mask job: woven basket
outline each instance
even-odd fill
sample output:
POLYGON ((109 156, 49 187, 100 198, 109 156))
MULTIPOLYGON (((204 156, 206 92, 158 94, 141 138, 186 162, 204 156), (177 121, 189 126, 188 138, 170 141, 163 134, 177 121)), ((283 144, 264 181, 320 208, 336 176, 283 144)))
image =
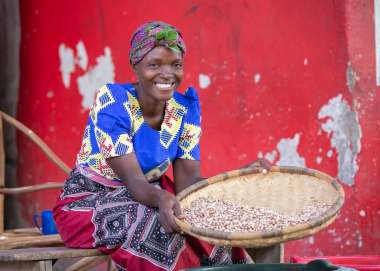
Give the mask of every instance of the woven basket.
POLYGON ((243 204, 255 207, 265 207, 283 214, 297 214, 307 205, 316 200, 332 205, 326 212, 304 224, 300 224, 288 227, 284 229, 265 232, 224 232, 194 227, 185 221, 176 218, 176 222, 184 232, 197 238, 213 244, 240 247, 264 247, 287 241, 302 238, 314 234, 334 221, 344 201, 344 191, 340 184, 330 176, 316 170, 294 167, 272 167, 268 174, 263 174, 260 169, 248 168, 232 171, 212 177, 192 185, 177 195, 183 209, 189 206, 191 202, 200 197, 211 199, 222 199, 229 202, 243 204))

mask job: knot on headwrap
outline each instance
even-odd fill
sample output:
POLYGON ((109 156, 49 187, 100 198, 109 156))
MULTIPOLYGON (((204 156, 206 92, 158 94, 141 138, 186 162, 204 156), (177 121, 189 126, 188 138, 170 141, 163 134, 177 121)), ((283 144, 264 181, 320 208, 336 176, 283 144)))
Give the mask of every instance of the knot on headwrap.
POLYGON ((153 22, 148 22, 142 25, 136 30, 131 39, 130 60, 132 65, 136 64, 142 60, 146 54, 147 54, 153 49, 158 46, 164 46, 173 50, 177 52, 185 53, 186 49, 185 44, 182 37, 180 32, 174 27, 166 23, 158 21, 151 21, 153 22))

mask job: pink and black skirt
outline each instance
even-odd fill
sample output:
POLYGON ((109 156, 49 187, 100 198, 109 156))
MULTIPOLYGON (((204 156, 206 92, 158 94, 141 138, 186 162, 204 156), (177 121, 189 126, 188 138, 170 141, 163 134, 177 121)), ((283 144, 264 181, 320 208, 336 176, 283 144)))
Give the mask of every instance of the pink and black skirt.
MULTIPOLYGON (((166 233, 161 226, 158 219, 158 209, 143 205, 135 201, 132 197, 126 186, 110 187, 94 181, 83 175, 76 170, 73 170, 66 182, 54 209, 54 217, 59 232, 66 246, 74 248, 96 248, 111 257, 119 270, 178 270, 186 268, 198 267, 202 265, 222 265, 246 262, 246 257, 243 249, 218 246, 214 246, 187 235, 176 233, 166 233)), ((153 184, 174 194, 174 184, 166 175, 153 184)))

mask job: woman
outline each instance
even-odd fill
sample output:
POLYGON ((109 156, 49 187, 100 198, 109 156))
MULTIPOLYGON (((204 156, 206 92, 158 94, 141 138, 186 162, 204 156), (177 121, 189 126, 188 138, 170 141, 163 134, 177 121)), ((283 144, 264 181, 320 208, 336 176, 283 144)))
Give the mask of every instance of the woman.
POLYGON ((175 222, 174 216, 181 217, 181 212, 179 203, 174 195, 199 180, 200 158, 199 140, 201 132, 199 100, 194 89, 189 87, 184 95, 176 91, 183 78, 183 57, 186 50, 181 34, 174 27, 162 22, 149 22, 139 27, 131 39, 130 61, 139 82, 133 84, 109 84, 101 87, 96 96, 84 133, 81 149, 77 156, 76 167, 66 181, 62 192, 54 209, 54 216, 60 235, 67 246, 78 248, 97 248, 103 252, 110 255, 120 270, 175 270, 197 266, 203 263, 211 265, 246 261, 243 249, 216 247, 179 233, 180 229, 175 222), (164 174, 171 163, 173 164, 173 182, 164 174))

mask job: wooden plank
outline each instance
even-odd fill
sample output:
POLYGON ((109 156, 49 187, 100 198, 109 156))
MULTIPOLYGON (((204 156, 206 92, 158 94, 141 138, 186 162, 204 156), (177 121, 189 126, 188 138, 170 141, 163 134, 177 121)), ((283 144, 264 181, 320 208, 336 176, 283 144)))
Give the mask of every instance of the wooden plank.
MULTIPOLYGON (((32 236, 41 236, 41 233, 39 229, 35 227, 31 227, 33 228, 27 228, 13 229, 5 230, 4 233, 0 234, 0 236, 13 237, 32 236)), ((0 239, 2 239, 1 237, 0 239)))
POLYGON ((11 236, 3 234, 4 235, 0 235, 0 248, 1 250, 10 249, 20 248, 48 246, 58 246, 58 245, 62 246, 64 245, 62 240, 59 234, 49 235, 38 235, 38 236, 31 234, 33 235, 25 236, 24 235, 18 236, 14 236, 16 235, 11 236))
POLYGON ((99 251, 95 249, 75 249, 63 247, 41 247, 37 248, 28 248, 18 249, 4 250, 0 250, 0 262, 21 261, 27 261, 46 260, 63 258, 86 257, 104 255, 99 251))
POLYGON ((65 269, 65 271, 84 271, 88 270, 93 267, 94 267, 107 260, 109 256, 105 255, 101 255, 103 256, 99 256, 87 257, 82 259, 65 269))
POLYGON ((52 262, 53 261, 50 260, 46 261, 34 261, 14 262, 2 262, 0 265, 0 271, 52 271, 52 262))
MULTIPOLYGON (((2 114, 0 114, 0 187, 4 187, 5 185, 5 159, 4 140, 3 123, 2 114)), ((4 232, 4 194, 0 194, 0 233, 4 232)))

